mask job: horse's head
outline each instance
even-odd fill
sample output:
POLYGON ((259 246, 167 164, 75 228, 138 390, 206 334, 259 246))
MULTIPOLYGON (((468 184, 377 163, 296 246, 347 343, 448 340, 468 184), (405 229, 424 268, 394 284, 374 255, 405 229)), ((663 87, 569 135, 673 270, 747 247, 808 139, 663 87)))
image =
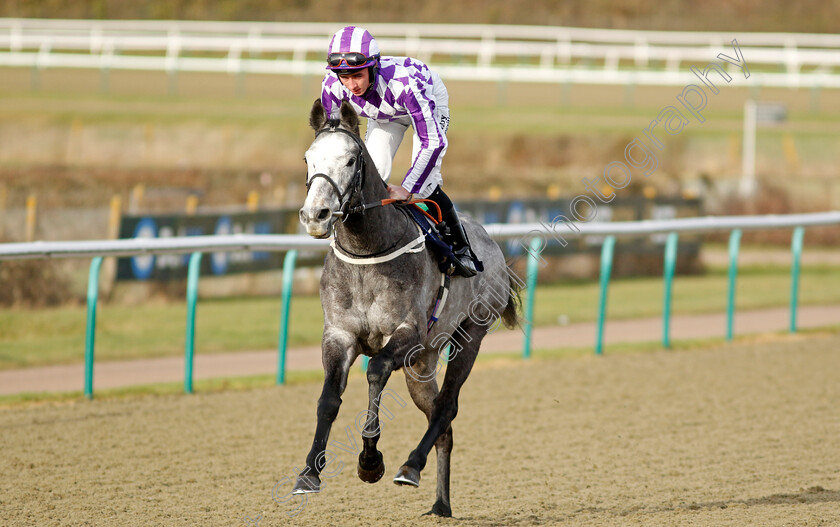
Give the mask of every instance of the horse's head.
POLYGON ((316 138, 306 152, 304 158, 307 164, 307 197, 299 213, 301 223, 305 226, 308 234, 317 238, 329 237, 336 217, 348 214, 349 204, 354 195, 360 191, 364 176, 364 161, 362 145, 359 135, 359 118, 348 102, 343 102, 340 109, 340 119, 329 119, 320 100, 315 100, 310 115, 310 124, 316 132, 316 138))

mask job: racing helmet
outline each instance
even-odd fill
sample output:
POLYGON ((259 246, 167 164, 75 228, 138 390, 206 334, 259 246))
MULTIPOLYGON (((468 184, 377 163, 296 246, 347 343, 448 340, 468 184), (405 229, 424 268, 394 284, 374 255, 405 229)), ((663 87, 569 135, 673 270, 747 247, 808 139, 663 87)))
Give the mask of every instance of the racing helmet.
POLYGON ((330 42, 327 53, 327 69, 339 74, 347 74, 366 68, 371 68, 371 81, 373 81, 380 54, 380 50, 378 44, 371 34, 363 28, 352 26, 347 26, 335 33, 330 42))

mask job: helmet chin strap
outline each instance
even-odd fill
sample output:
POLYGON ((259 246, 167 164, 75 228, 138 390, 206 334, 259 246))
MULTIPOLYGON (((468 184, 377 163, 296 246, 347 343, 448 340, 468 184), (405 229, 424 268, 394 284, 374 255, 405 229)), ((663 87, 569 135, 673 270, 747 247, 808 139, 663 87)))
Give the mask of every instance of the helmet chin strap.
POLYGON ((369 77, 370 83, 368 87, 363 96, 376 89, 375 87, 378 79, 379 62, 379 58, 377 56, 376 64, 368 67, 369 77))

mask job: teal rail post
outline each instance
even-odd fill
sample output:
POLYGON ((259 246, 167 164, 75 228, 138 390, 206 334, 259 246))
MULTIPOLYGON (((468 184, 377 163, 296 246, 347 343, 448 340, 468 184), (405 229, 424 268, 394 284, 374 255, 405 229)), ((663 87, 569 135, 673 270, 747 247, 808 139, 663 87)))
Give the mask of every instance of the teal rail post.
POLYGON ((99 275, 103 257, 96 257, 92 259, 89 271, 89 277, 87 295, 87 314, 86 331, 85 354, 84 396, 91 400, 93 396, 93 373, 96 317, 99 283, 99 275))
POLYGON ((369 357, 363 354, 360 366, 362 372, 366 372, 368 367, 369 357))
POLYGON ((278 365, 276 379, 276 384, 281 385, 285 384, 286 356, 287 351, 288 331, 290 304, 292 293, 296 260, 298 252, 295 250, 289 250, 284 257, 283 270, 281 320, 280 333, 278 347, 278 365))
POLYGON ((190 255, 188 268, 187 291, 187 318, 186 333, 185 356, 185 366, 184 389, 185 393, 193 393, 193 380, 194 358, 195 336, 195 315, 198 292, 198 280, 200 272, 200 264, 203 253, 197 252, 190 255))
POLYGON ((797 318, 798 296, 800 269, 800 260, 803 247, 803 240, 805 231, 803 227, 796 227, 793 232, 791 244, 792 256, 791 283, 790 312, 790 332, 794 334, 797 330, 797 318))
POLYGON ((729 270, 727 310, 727 319, 726 338, 730 342, 733 338, 733 334, 735 303, 735 296, 737 272, 737 264, 741 234, 741 229, 734 229, 731 233, 729 241, 729 270))
POLYGON ((543 242, 541 238, 533 238, 530 243, 529 257, 527 262, 526 279, 527 294, 526 298, 524 328, 523 358, 527 359, 531 357, 533 315, 538 269, 538 261, 540 249, 543 242))
POLYGON ((607 236, 604 241, 601 252, 600 283, 600 293, 595 353, 599 355, 603 354, 603 336, 606 308, 608 287, 612 266, 615 242, 615 236, 607 236))
POLYGON ((665 247, 664 264, 664 294, 663 317, 663 347, 670 348, 670 326, 672 295, 672 286, 675 270, 677 257, 678 235, 675 231, 668 234, 665 247))

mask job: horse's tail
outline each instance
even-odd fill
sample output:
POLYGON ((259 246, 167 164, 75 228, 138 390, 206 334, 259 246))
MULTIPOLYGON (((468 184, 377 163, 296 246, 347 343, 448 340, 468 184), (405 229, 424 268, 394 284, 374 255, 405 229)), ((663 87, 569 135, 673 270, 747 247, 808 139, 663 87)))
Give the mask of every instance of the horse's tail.
POLYGON ((508 300, 501 316, 503 322, 506 327, 513 330, 520 322, 519 312, 521 313, 520 282, 514 279, 515 275, 513 270, 508 267, 509 285, 509 291, 508 300))

